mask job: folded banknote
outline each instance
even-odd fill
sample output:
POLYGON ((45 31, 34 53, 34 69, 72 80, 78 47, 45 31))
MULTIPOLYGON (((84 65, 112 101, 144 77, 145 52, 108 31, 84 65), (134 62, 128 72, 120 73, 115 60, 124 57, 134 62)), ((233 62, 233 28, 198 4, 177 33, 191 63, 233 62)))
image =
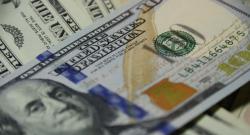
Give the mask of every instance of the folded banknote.
POLYGON ((34 59, 39 54, 55 45, 69 37, 70 35, 79 31, 89 25, 93 22, 100 19, 117 9, 124 4, 128 0, 59 0, 4 0, 0 5, 0 34, 1 54, 0 63, 6 68, 2 68, 0 74, 0 78, 3 78, 9 74, 23 65, 34 59))
POLYGON ((3 119, 0 123, 6 133, 13 132, 41 135, 67 134, 76 135, 84 134, 93 135, 105 135, 133 133, 142 135, 157 130, 168 134, 179 128, 248 81, 250 74, 249 14, 241 10, 242 17, 238 17, 223 7, 224 3, 220 0, 216 1, 204 0, 142 0, 132 2, 127 6, 111 15, 67 39, 58 45, 38 55, 35 60, 20 68, 14 73, 1 80, 0 108, 3 119), (129 128, 134 126, 139 126, 139 128, 129 128))

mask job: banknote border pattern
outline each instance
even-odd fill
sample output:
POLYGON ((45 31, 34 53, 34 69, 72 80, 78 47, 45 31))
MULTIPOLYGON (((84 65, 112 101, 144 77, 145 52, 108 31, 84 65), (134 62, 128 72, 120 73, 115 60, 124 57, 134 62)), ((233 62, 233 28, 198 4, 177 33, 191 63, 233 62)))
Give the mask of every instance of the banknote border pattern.
POLYGON ((15 69, 17 69, 23 65, 21 61, 16 57, 8 47, 4 41, 0 38, 0 51, 2 54, 6 59, 11 66, 15 69))

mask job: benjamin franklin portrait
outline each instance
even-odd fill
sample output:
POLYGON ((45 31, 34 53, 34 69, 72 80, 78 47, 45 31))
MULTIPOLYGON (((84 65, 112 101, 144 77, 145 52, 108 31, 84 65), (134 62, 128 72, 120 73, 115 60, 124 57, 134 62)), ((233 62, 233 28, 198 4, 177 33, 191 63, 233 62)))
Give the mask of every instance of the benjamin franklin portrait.
POLYGON ((0 135, 114 135, 108 128, 109 123, 116 119, 116 110, 106 105, 102 100, 87 94, 77 92, 66 86, 57 82, 50 80, 44 80, 39 79, 35 80, 23 80, 9 83, 0 88, 0 135))

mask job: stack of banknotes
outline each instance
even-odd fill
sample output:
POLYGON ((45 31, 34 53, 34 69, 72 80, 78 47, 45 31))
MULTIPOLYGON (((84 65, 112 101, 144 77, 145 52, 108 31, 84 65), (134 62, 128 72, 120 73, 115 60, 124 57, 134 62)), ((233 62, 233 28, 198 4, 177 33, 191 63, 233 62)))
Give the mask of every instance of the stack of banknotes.
POLYGON ((250 90, 249 92, 250 83, 239 89, 236 93, 232 94, 233 98, 230 98, 230 100, 231 104, 226 104, 223 109, 222 106, 217 105, 204 114, 202 115, 194 121, 193 121, 177 132, 176 134, 187 135, 215 135, 213 134, 220 135, 249 135, 250 133, 250 90))
POLYGON ((112 0, 0 0, 0 124, 0 135, 168 135, 172 134, 191 135, 250 135, 250 84, 246 85, 250 79, 250 0, 112 0), (233 93, 233 98, 224 106, 217 103, 233 93))

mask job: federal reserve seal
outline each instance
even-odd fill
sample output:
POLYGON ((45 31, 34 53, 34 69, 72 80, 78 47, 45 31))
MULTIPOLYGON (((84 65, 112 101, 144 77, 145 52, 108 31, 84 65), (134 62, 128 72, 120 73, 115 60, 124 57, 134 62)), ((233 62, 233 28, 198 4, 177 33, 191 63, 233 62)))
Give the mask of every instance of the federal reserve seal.
POLYGON ((193 36, 186 32, 180 31, 169 31, 161 34, 157 37, 154 44, 155 44, 155 48, 158 53, 162 56, 166 56, 177 57, 183 56, 190 53, 195 47, 196 43, 196 42, 193 36))

